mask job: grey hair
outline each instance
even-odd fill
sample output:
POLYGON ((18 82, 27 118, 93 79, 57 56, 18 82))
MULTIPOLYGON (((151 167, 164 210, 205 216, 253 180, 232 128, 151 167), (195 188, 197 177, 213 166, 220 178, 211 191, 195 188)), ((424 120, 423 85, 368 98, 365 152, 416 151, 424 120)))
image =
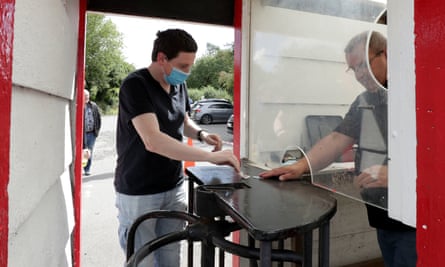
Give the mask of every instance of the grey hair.
POLYGON ((357 46, 361 44, 366 44, 367 38, 370 33, 369 50, 374 53, 378 53, 382 51, 386 51, 387 47, 387 42, 386 37, 382 34, 376 31, 365 31, 361 33, 357 35, 356 35, 349 41, 344 50, 345 53, 351 53, 353 49, 357 46))

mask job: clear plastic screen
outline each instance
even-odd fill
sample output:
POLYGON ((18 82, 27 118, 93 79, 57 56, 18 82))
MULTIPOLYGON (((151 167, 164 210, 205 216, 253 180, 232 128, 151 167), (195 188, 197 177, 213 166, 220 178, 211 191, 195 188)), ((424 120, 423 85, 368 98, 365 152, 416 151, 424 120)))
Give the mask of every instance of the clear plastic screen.
POLYGON ((310 166, 313 184, 343 195, 383 208, 387 208, 387 142, 386 134, 387 128, 386 84, 381 72, 373 74, 370 70, 370 66, 386 64, 386 51, 369 50, 370 32, 378 32, 386 38, 386 25, 376 22, 384 19, 386 4, 379 1, 355 1, 291 0, 285 1, 264 0, 252 2, 251 9, 250 42, 250 56, 248 140, 249 159, 262 165, 273 168, 285 164, 291 164, 299 158, 294 154, 294 160, 284 160, 287 151, 295 151, 301 149, 301 154, 306 155, 310 166), (364 42, 354 52, 354 58, 347 63, 345 48, 352 38, 361 33, 365 35, 364 42), (342 138, 320 143, 320 140, 334 132, 342 123, 342 138), (345 118, 353 105, 359 115, 350 116, 346 125, 345 118), (364 92, 378 92, 369 96, 364 92))

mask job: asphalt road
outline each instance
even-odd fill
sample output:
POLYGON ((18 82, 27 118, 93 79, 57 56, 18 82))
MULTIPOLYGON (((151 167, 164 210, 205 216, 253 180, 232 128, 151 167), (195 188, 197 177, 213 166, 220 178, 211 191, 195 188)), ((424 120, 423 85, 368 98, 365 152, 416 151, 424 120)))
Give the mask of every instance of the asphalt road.
MULTIPOLYGON (((125 256, 119 245, 117 234, 118 223, 116 218, 117 212, 114 204, 115 194, 113 186, 114 171, 116 159, 115 140, 116 116, 102 116, 102 128, 99 136, 96 141, 91 172, 91 176, 83 177, 82 188, 81 225, 81 266, 86 267, 122 267, 124 264, 125 256)), ((215 124, 211 125, 200 125, 210 132, 218 133, 225 142, 223 149, 232 149, 232 135, 227 133, 225 124, 215 124)), ((194 140, 193 145, 206 149, 210 148, 194 140)), ((195 260, 193 261, 199 265, 199 255, 196 255, 197 249, 195 249, 195 260)), ((230 264, 228 258, 226 265, 230 264)), ((198 165, 207 163, 197 163, 198 165)))

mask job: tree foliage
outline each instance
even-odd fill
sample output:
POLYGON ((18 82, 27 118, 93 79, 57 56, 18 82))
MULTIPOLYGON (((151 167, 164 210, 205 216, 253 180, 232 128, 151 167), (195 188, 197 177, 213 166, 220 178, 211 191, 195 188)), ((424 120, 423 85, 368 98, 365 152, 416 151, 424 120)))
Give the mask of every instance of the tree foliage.
POLYGON ((214 88, 217 90, 222 90, 233 96, 233 65, 234 59, 233 46, 228 49, 222 49, 212 44, 207 43, 207 50, 205 55, 197 60, 192 68, 190 77, 187 80, 188 87, 199 89, 209 86, 214 88))
POLYGON ((200 99, 203 98, 216 98, 230 100, 228 101, 233 102, 233 95, 230 94, 226 91, 222 90, 218 90, 214 88, 211 86, 206 86, 199 89, 195 89, 189 88, 188 90, 188 94, 190 98, 195 101, 200 99))
MULTIPOLYGON (((117 106, 119 88, 122 81, 135 67, 125 61, 122 51, 123 49, 123 36, 117 29, 114 23, 101 14, 87 13, 86 49, 85 76, 87 88, 90 92, 91 99, 97 102, 103 111, 107 113, 114 110, 117 106)), ((187 80, 189 90, 191 97, 195 100, 202 97, 211 98, 218 98, 233 99, 233 58, 234 54, 233 45, 226 49, 222 49, 208 42, 205 55, 197 59, 191 71, 191 74, 187 80)))
POLYGON ((86 47, 85 78, 86 82, 86 86, 90 92, 92 100, 96 101, 101 108, 106 111, 116 106, 118 99, 118 89, 122 81, 128 73, 136 68, 125 61, 122 51, 123 45, 122 35, 111 20, 105 18, 105 16, 100 14, 88 13, 87 18, 86 47))

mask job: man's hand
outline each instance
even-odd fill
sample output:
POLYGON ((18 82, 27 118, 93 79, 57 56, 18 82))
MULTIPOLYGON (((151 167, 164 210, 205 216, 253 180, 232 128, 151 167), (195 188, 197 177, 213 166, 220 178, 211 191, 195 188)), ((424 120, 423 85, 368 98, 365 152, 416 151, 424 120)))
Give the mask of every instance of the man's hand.
POLYGON ((260 177, 265 179, 273 177, 277 177, 281 181, 289 180, 300 179, 303 174, 307 171, 308 167, 307 163, 305 159, 303 159, 291 165, 288 165, 280 167, 267 171, 263 172, 259 174, 260 177))
POLYGON ((240 163, 238 159, 233 153, 231 150, 225 150, 221 151, 218 151, 211 153, 211 157, 208 162, 210 162, 217 165, 227 165, 232 166, 235 170, 236 172, 240 172, 240 163))
POLYGON ((354 185, 360 188, 383 187, 387 187, 388 185, 388 169, 386 165, 374 165, 362 171, 360 175, 356 176, 354 180, 354 185))
POLYGON ((214 146, 214 150, 213 148, 212 152, 220 151, 222 148, 222 140, 219 135, 211 133, 208 133, 204 131, 201 134, 201 139, 206 143, 209 145, 214 146))

